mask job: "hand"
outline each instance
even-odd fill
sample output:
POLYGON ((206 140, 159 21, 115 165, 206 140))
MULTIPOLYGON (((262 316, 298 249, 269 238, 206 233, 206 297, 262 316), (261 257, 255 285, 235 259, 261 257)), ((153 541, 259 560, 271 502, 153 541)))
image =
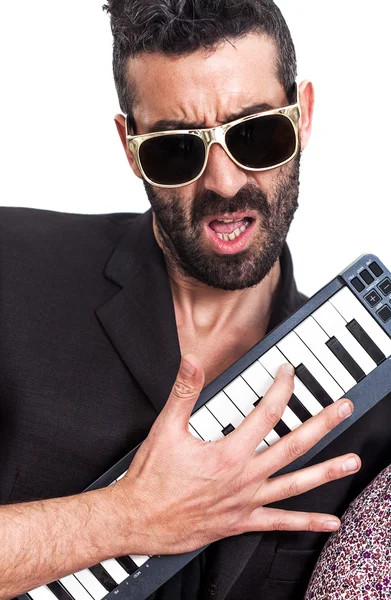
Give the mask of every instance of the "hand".
POLYGON ((260 454, 255 453, 255 449, 281 418, 293 391, 293 368, 289 365, 280 367, 273 384, 258 405, 231 434, 216 442, 205 442, 193 436, 188 430, 188 422, 195 403, 203 387, 204 375, 200 362, 192 354, 182 358, 181 366, 167 403, 152 427, 149 435, 138 451, 126 475, 111 489, 116 495, 122 513, 131 515, 126 528, 132 535, 132 548, 125 546, 125 553, 142 554, 163 554, 182 553, 196 549, 219 539, 251 531, 285 530, 290 531, 329 531, 338 529, 340 522, 333 515, 290 511, 265 507, 271 503, 303 493, 330 481, 344 477, 358 471, 362 465, 358 456, 350 454, 274 478, 269 477, 305 453, 353 411, 352 401, 342 399, 323 410, 260 454))

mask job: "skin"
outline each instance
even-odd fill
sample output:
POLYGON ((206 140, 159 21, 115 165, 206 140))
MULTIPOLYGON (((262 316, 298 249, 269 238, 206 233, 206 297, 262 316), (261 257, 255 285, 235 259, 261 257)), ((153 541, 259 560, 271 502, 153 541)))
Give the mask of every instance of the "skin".
MULTIPOLYGON (((339 528, 340 520, 332 515, 267 508, 269 504, 296 495, 358 471, 361 466, 359 456, 348 454, 283 476, 269 477, 306 452, 351 413, 354 405, 346 399, 338 400, 258 456, 254 450, 280 419, 293 391, 293 373, 281 367, 273 384, 260 403, 237 429, 224 439, 211 443, 194 438, 188 431, 188 419, 206 380, 217 375, 264 335, 278 288, 280 268, 278 259, 267 275, 254 287, 229 291, 209 286, 188 276, 161 239, 155 222, 155 234, 165 256, 172 289, 181 348, 185 355, 167 402, 133 461, 125 477, 108 488, 67 497, 0 507, 0 545, 8 551, 0 553, 0 599, 12 598, 24 592, 112 557, 130 554, 164 554, 186 552, 225 537, 249 531, 331 531, 339 528)), ((178 118, 201 122, 207 127, 217 125, 240 107, 262 101, 281 107, 288 102, 274 74, 275 52, 272 43, 255 36, 247 36, 233 46, 227 43, 208 55, 199 53, 177 59, 156 55, 146 55, 129 61, 129 74, 134 78, 141 103, 134 108, 139 132, 159 118, 178 118)), ((238 193, 248 185, 255 186, 272 206, 279 184, 292 173, 293 162, 281 168, 257 174, 238 168, 217 144, 211 147, 208 167, 200 180, 181 189, 176 197, 189 224, 193 200, 206 192, 213 192, 218 203, 238 198, 238 193)), ((300 129, 301 148, 306 148, 311 129, 313 106, 313 87, 309 81, 299 86, 303 114, 300 129)), ((259 252, 266 245, 261 212, 254 240, 259 252)), ((157 197, 169 204, 174 196, 172 190, 156 190, 157 197)), ((124 144, 124 118, 117 114, 115 123, 124 144)), ((140 176, 131 154, 126 150, 129 162, 136 175, 140 176)), ((211 251, 205 240, 201 240, 205 254, 211 251)))

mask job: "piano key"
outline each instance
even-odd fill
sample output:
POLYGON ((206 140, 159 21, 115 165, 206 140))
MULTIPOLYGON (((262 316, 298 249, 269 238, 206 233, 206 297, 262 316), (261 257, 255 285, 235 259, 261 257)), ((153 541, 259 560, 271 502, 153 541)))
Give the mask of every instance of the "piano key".
POLYGON ((263 452, 270 447, 268 445, 265 441, 262 441, 257 447, 255 450, 256 453, 259 454, 263 452))
MULTIPOLYGON (((311 414, 313 416, 319 413, 324 408, 304 385, 296 375, 294 377, 294 393, 297 397, 311 414)), ((287 362, 284 356, 277 347, 273 347, 262 356, 258 360, 267 370, 272 377, 274 377, 280 365, 287 362)))
POLYGON ((253 403, 254 408, 257 407, 261 400, 262 400, 263 396, 261 398, 257 398, 259 399, 257 400, 253 403))
POLYGON ((215 441, 224 437, 221 430, 222 428, 221 424, 220 424, 205 406, 195 412, 190 419, 190 423, 203 439, 207 441, 215 441))
POLYGON ((355 380, 325 344, 330 338, 311 315, 294 329, 297 334, 315 355, 322 364, 334 378, 345 393, 357 384, 355 380))
POLYGON ((89 569, 84 569, 74 574, 76 578, 85 588, 93 598, 95 600, 101 600, 109 593, 103 586, 96 578, 89 569))
POLYGON ((370 337, 357 321, 354 319, 347 324, 347 328, 357 341, 362 345, 365 350, 369 355, 375 361, 378 366, 387 358, 381 350, 370 337))
POLYGON ((32 599, 33 600, 57 600, 56 596, 46 587, 48 586, 42 586, 40 587, 35 589, 28 592, 28 594, 32 599))
POLYGON ((222 431, 223 435, 226 436, 230 433, 232 433, 235 429, 235 428, 232 424, 228 424, 222 431))
POLYGON ((208 402, 205 405, 217 420, 221 423, 222 427, 223 435, 228 435, 223 431, 229 424, 235 428, 244 420, 244 416, 236 406, 224 392, 220 392, 208 402))
POLYGON ((91 572, 106 590, 109 592, 113 591, 117 586, 116 582, 112 578, 100 563, 88 568, 91 572))
POLYGON ((274 426, 274 429, 279 436, 281 438, 290 433, 291 431, 289 427, 281 420, 274 426))
POLYGON ((62 577, 59 581, 63 586, 75 600, 92 600, 92 597, 81 584, 74 575, 70 575, 63 578, 62 577))
POLYGON ((224 388, 224 391, 231 400, 242 413, 246 416, 254 409, 254 404, 258 399, 258 397, 251 387, 247 384, 241 376, 240 376, 233 380, 230 384, 224 388))
POLYGON ((135 562, 133 562, 131 558, 128 556, 117 556, 116 560, 126 572, 130 575, 136 571, 137 571, 138 567, 135 562))
POLYGON ((188 428, 190 433, 194 436, 202 440, 202 438, 190 423, 188 428))
POLYGON ((138 566, 136 567, 140 567, 144 564, 149 560, 150 556, 146 555, 129 555, 129 558, 138 566))
POLYGON ((346 327, 347 322, 345 320, 331 302, 328 301, 315 311, 312 316, 331 338, 335 337, 342 345, 366 374, 368 374, 376 368, 376 364, 368 354, 352 335, 346 327))
POLYGON ((288 402, 288 404, 281 418, 282 423, 286 425, 289 429, 291 432, 303 423, 291 408, 288 402))
POLYGON ((69 592, 58 582, 55 582, 47 584, 48 589, 54 594, 57 599, 58 600, 74 600, 73 596, 69 594, 69 592))
POLYGON ((110 558, 106 560, 103 560, 101 563, 102 566, 114 580, 116 584, 122 583, 126 579, 128 578, 128 574, 125 570, 115 558, 110 558))
POLYGON ((328 347, 349 372, 356 382, 360 381, 365 377, 365 373, 336 338, 332 337, 327 343, 328 347))
POLYGON ((310 419, 312 415, 298 399, 295 395, 293 393, 288 404, 288 406, 301 422, 302 423, 303 423, 309 419, 310 419))
POLYGON ((348 287, 345 287, 336 294, 330 298, 330 301, 340 313, 347 323, 354 319, 358 322, 368 335, 383 353, 387 357, 391 356, 391 339, 349 289, 348 287))
POLYGON ((333 404, 333 400, 317 380, 307 368, 301 363, 296 369, 297 376, 324 408, 332 404, 333 404))
POLYGON ((273 383, 273 379, 266 369, 262 365, 257 359, 253 364, 242 373, 241 376, 252 389, 259 398, 263 397, 267 391, 273 383))
POLYGON ((272 429, 264 439, 269 446, 273 445, 275 443, 281 439, 281 438, 278 434, 275 429, 272 429))
POLYGON ((124 473, 122 473, 118 478, 117 476, 117 481, 118 481, 124 477, 128 471, 127 469, 124 473))
POLYGON ((319 361, 316 356, 312 353, 306 345, 293 330, 277 343, 277 346, 291 364, 296 368, 302 363, 325 391, 330 398, 335 401, 343 396, 344 390, 339 386, 335 380, 319 361))

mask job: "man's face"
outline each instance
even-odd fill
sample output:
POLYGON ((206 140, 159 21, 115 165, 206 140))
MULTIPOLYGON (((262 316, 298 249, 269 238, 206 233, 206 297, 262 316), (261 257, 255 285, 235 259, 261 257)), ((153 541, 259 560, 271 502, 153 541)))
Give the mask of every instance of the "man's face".
MULTIPOLYGON (((182 188, 164 189, 143 182, 153 210, 155 231, 170 263, 178 272, 210 286, 226 290, 237 290, 256 285, 267 275, 279 257, 298 203, 300 151, 292 161, 281 167, 263 172, 247 171, 237 166, 218 144, 213 144, 210 151, 207 169, 197 181, 182 188), (224 234, 229 235, 241 228, 240 236, 228 241, 224 234), (221 223, 222 218, 235 219, 235 223, 221 223)), ((273 43, 261 36, 252 34, 232 43, 226 42, 213 52, 196 52, 186 57, 172 58, 157 54, 145 54, 129 61, 129 73, 136 87, 140 100, 133 109, 138 134, 154 131, 154 124, 161 119, 179 121, 184 129, 189 126, 212 127, 230 121, 250 106, 261 103, 277 108, 289 104, 285 93, 276 76, 276 51, 273 43)), ((136 166, 132 165, 138 175, 136 166)))

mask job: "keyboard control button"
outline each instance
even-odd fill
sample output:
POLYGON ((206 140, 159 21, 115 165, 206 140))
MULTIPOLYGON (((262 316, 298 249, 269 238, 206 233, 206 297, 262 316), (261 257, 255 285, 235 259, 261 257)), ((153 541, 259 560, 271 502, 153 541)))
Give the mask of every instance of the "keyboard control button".
POLYGON ((361 280, 356 277, 354 277, 351 282, 351 283, 356 290, 360 293, 365 289, 365 287, 361 280))
POLYGON ((368 285, 374 281, 374 277, 370 274, 368 270, 364 269, 359 275, 365 282, 368 285))
POLYGON ((371 307, 373 307, 377 305, 380 300, 381 302, 381 296, 374 290, 372 290, 372 291, 365 295, 364 297, 365 299, 371 307))
POLYGON ((383 294, 387 296, 387 295, 391 294, 391 281, 389 278, 385 278, 378 286, 378 287, 382 292, 383 294))
POLYGON ((377 313, 382 320, 382 321, 386 323, 387 322, 391 319, 391 308, 388 306, 386 305, 382 307, 377 313))
POLYGON ((376 277, 378 277, 382 275, 383 274, 383 270, 381 268, 376 262, 372 262, 369 266, 369 268, 376 277))

